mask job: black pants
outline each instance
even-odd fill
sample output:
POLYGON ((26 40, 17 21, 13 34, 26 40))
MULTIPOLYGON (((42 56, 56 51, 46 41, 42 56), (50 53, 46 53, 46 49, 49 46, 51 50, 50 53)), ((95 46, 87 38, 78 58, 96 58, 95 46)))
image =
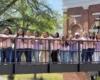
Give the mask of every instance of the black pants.
POLYGON ((59 50, 52 50, 51 56, 52 62, 58 62, 58 54, 59 50))
POLYGON ((86 62, 90 61, 88 62, 92 62, 92 55, 94 54, 94 50, 96 49, 93 48, 89 48, 87 49, 86 62))
POLYGON ((87 49, 82 49, 82 55, 81 53, 82 62, 86 62, 87 53, 87 49))
POLYGON ((26 58, 26 62, 31 62, 32 60, 32 55, 31 57, 32 53, 32 49, 31 49, 25 48, 27 49, 18 49, 16 50, 16 54, 17 62, 21 62, 21 57, 23 52, 24 53, 26 58))

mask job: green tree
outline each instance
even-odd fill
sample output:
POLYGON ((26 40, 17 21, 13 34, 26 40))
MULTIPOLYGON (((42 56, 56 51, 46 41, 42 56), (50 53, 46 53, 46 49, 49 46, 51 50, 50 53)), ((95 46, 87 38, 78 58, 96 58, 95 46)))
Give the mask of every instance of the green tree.
POLYGON ((19 27, 23 27, 22 28, 31 30, 36 31, 40 31, 40 32, 44 31, 53 32, 51 31, 55 30, 56 27, 55 27, 57 23, 56 13, 50 8, 48 6, 45 1, 44 3, 43 0, 0 0, 0 15, 1 21, 12 26, 13 26, 13 28, 19 27))

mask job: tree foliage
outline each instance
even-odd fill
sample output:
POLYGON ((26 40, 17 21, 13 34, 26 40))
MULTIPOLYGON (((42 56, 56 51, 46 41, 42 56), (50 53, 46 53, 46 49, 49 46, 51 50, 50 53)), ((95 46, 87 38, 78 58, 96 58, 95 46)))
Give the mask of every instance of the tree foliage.
POLYGON ((12 26, 14 27, 12 28, 17 28, 21 27, 25 29, 29 29, 35 31, 48 31, 50 32, 55 29, 56 23, 57 25, 56 18, 56 13, 54 13, 54 11, 50 8, 49 8, 47 4, 41 0, 0 0, 0 20, 1 18, 0 22, 1 20, 0 24, 4 25, 3 24, 3 22, 12 26))

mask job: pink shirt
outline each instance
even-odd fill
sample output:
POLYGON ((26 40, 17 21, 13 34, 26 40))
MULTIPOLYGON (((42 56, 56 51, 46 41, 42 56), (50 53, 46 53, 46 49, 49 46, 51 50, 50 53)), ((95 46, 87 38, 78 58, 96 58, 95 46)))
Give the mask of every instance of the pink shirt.
POLYGON ((66 45, 62 46, 61 45, 60 50, 66 51, 69 51, 69 46, 64 46, 66 45))
POLYGON ((24 47, 24 43, 22 38, 24 38, 22 36, 18 36, 16 40, 16 49, 23 49, 24 47))
POLYGON ((95 44, 94 40, 90 39, 88 39, 88 48, 95 48, 94 44, 95 44))
POLYGON ((0 48, 2 48, 2 39, 0 37, 0 48))
POLYGON ((54 39, 51 45, 51 49, 54 50, 60 49, 60 40, 56 40, 54 39))
POLYGON ((87 38, 83 37, 80 39, 82 40, 82 44, 80 45, 81 47, 81 49, 87 49, 88 47, 88 43, 87 38))
POLYGON ((30 36, 24 36, 24 48, 33 48, 32 37, 30 36))
POLYGON ((54 38, 50 37, 46 37, 48 38, 41 38, 42 40, 42 49, 45 50, 49 50, 49 49, 51 46, 51 40, 54 38))
POLYGON ((95 49, 96 51, 100 51, 100 40, 98 41, 96 41, 95 44, 95 49))
POLYGON ((10 35, 8 35, 2 34, 1 39, 2 37, 2 41, 0 43, 2 44, 0 44, 2 47, 3 48, 13 47, 12 46, 12 41, 10 35))

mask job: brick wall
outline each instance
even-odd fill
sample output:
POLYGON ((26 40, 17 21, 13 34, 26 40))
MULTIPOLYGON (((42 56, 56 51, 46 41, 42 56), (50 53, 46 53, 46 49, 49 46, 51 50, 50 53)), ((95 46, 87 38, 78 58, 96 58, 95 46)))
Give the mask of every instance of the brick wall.
POLYGON ((67 13, 65 14, 69 15, 70 18, 66 21, 68 22, 63 23, 67 25, 64 25, 64 31, 65 35, 67 35, 69 30, 71 31, 71 28, 74 28, 74 25, 78 24, 76 25, 80 26, 81 30, 80 28, 81 32, 82 30, 86 32, 88 32, 91 27, 94 23, 95 19, 95 16, 91 14, 98 12, 100 12, 100 4, 96 4, 98 5, 91 5, 87 8, 89 9, 85 9, 81 7, 76 7, 67 9, 67 13), (73 18, 71 16, 73 15, 81 15, 76 17, 73 18), (68 28, 65 28, 66 27, 68 28))

